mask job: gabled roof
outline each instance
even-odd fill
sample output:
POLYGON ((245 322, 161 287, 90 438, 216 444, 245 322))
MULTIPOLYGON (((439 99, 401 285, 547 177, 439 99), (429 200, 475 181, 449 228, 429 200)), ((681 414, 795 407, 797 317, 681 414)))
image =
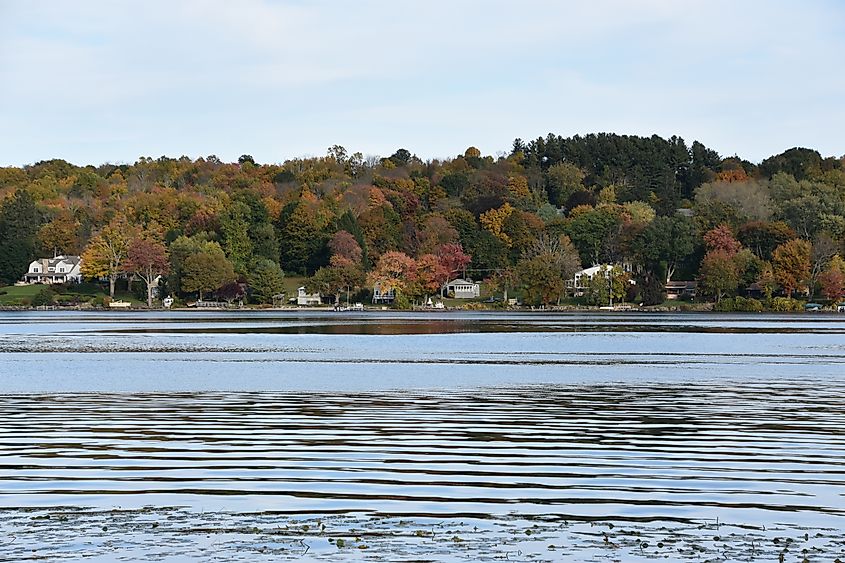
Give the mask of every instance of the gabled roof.
POLYGON ((576 276, 580 275, 583 276, 585 275, 591 277, 600 271, 603 267, 609 270, 613 267, 609 265, 596 265, 576 272, 576 276))
POLYGON ((445 285, 465 284, 468 285, 473 285, 477 283, 478 282, 473 282, 472 280, 468 280, 460 278, 449 281, 445 285))
POLYGON ((65 263, 69 264, 73 266, 77 265, 80 261, 80 257, 73 255, 60 255, 53 258, 47 258, 35 260, 34 262, 42 263, 46 263, 48 267, 54 267, 61 263, 65 263))

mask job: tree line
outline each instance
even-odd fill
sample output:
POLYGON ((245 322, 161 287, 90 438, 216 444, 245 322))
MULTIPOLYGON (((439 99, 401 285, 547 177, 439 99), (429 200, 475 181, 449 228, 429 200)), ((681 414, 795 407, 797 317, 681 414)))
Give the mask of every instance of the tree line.
POLYGON ((663 302, 667 279, 698 280, 702 294, 717 302, 743 293, 750 287, 767 298, 799 292, 837 300, 845 293, 845 170, 842 158, 824 157, 813 149, 793 148, 755 164, 735 156, 723 157, 697 141, 688 146, 682 138, 640 137, 602 133, 564 138, 553 134, 527 142, 517 138, 508 154, 492 157, 473 147, 451 158, 424 161, 404 148, 387 157, 366 157, 335 145, 323 156, 260 165, 248 154, 229 164, 213 156, 202 158, 141 158, 133 164, 74 165, 59 159, 0 169, 0 282, 10 284, 21 278, 33 258, 58 254, 82 255, 85 277, 108 280, 112 294, 119 279, 134 275, 149 287, 158 282, 164 293, 185 297, 241 295, 257 303, 269 303, 282 289, 284 273, 308 276, 308 288, 336 297, 378 283, 412 302, 439 292, 446 280, 462 275, 484 280, 502 294, 520 294, 526 303, 551 304, 566 296, 566 281, 580 268, 596 264, 633 264, 631 272, 611 271, 589 297, 598 303, 616 296, 651 304, 663 302))

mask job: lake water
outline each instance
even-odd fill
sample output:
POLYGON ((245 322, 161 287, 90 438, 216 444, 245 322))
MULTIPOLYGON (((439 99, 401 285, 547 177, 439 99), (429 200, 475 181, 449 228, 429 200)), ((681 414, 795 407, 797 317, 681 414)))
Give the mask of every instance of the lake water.
POLYGON ((845 557, 845 315, 492 314, 294 313, 38 313, 0 313, 0 539, 0 559, 49 558, 212 560, 300 558, 322 560, 528 560, 771 559, 784 552, 789 559, 845 557))

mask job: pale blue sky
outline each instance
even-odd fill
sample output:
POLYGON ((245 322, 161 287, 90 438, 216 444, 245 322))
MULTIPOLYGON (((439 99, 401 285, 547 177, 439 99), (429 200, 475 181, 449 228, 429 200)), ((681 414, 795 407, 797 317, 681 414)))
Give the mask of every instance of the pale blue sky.
POLYGON ((0 0, 0 165, 20 165, 58 157, 77 163, 133 162, 140 156, 219 156, 228 162, 247 152, 261 162, 279 162, 292 157, 322 155, 332 143, 366 154, 388 155, 401 146, 425 158, 454 156, 473 144, 489 155, 508 150, 515 136, 530 139, 552 132, 566 136, 604 131, 697 139, 724 155, 736 154, 755 161, 793 146, 817 147, 825 156, 845 154, 845 2, 834 0, 744 0, 438 1, 363 0, 355 2, 259 0, 77 1, 0 0))

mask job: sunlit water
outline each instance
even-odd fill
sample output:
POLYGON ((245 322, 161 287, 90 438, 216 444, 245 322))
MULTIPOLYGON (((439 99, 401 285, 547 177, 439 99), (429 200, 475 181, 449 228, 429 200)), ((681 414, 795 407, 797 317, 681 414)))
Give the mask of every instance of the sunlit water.
MULTIPOLYGON (((690 541, 726 541, 708 527, 718 522, 761 533, 774 530, 810 530, 828 543, 814 547, 826 556, 843 556, 835 539, 845 527, 845 316, 774 316, 475 314, 129 314, 7 313, 0 318, 0 532, 25 535, 29 543, 8 544, 9 552, 64 556, 85 547, 96 558, 111 554, 98 541, 80 546, 52 528, 35 526, 65 510, 65 528, 88 535, 102 530, 103 512, 119 508, 133 517, 111 519, 121 538, 138 536, 137 519, 157 513, 163 522, 179 517, 195 523, 209 514, 250 527, 274 514, 273 529, 311 521, 307 531, 273 551, 261 537, 228 539, 227 549, 169 549, 158 555, 209 557, 216 552, 250 556, 261 542, 268 556, 351 557, 333 543, 312 535, 328 522, 355 546, 350 529, 410 530, 405 549, 370 538, 384 561, 424 555, 428 559, 555 559, 561 544, 569 542, 570 557, 601 558, 625 547, 624 539, 601 535, 620 526, 640 526, 623 559, 664 556, 642 548, 642 538, 666 529, 706 530, 690 541), (424 530, 444 524, 458 539, 440 546, 424 530), (531 541, 530 526, 539 526, 541 541, 531 541), (485 529, 496 542, 480 544, 485 529)), ((145 557, 161 541, 126 543, 127 555, 145 557)), ((759 548, 745 536, 745 551, 759 548)))

